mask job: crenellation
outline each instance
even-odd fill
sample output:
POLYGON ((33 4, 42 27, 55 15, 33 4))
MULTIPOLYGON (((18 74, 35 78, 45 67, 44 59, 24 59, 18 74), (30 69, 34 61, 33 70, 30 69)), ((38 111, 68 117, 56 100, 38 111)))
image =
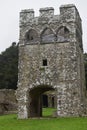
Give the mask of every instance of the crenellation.
POLYGON ((28 9, 26 10, 22 10, 20 13, 20 25, 27 23, 32 19, 34 18, 34 10, 32 9, 28 9))
POLYGON ((60 7, 60 14, 63 20, 63 21, 72 22, 73 20, 73 23, 76 19, 75 18, 75 12, 76 8, 75 5, 71 4, 67 5, 64 5, 60 7))
POLYGON ((40 14, 40 17, 53 17, 54 15, 54 8, 52 7, 48 7, 46 8, 42 8, 39 10, 40 14))
POLYGON ((25 9, 20 11, 23 13, 34 13, 34 10, 32 9, 25 9))

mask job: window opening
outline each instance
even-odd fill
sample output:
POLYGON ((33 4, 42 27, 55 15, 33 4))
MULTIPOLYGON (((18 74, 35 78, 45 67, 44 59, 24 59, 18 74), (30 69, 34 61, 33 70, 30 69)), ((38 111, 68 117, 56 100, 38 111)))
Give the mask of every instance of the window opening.
POLYGON ((43 59, 43 66, 47 66, 47 59, 43 59))
POLYGON ((30 40, 34 40, 33 36, 31 36, 30 40))

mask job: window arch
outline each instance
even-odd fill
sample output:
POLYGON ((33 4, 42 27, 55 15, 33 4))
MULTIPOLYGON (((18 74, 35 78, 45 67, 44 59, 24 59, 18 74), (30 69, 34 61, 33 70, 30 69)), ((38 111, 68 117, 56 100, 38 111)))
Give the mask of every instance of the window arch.
POLYGON ((36 31, 33 29, 32 29, 28 31, 25 36, 26 42, 36 42, 40 39, 38 39, 38 35, 37 31, 36 31))
POLYGON ((45 28, 42 33, 41 36, 41 42, 54 42, 55 40, 55 35, 51 29, 49 28, 45 28))
POLYGON ((69 31, 66 26, 63 26, 59 28, 57 34, 57 41, 60 42, 65 42, 69 41, 69 31))

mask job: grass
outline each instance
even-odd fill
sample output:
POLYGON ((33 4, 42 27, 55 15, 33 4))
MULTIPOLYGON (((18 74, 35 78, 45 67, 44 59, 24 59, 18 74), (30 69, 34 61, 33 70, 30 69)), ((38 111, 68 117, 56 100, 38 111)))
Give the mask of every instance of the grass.
POLYGON ((43 108, 43 113, 41 114, 45 117, 52 117, 53 113, 57 110, 53 108, 43 108))
MULTIPOLYGON (((3 115, 5 116, 0 116, 0 130, 87 130, 87 117, 71 118, 51 118, 35 119, 19 120, 17 119, 17 115, 3 115)), ((50 109, 47 109, 47 112, 46 109, 44 109, 43 115, 44 113, 46 117, 46 114, 50 115, 51 114, 50 112, 54 110, 50 109)))

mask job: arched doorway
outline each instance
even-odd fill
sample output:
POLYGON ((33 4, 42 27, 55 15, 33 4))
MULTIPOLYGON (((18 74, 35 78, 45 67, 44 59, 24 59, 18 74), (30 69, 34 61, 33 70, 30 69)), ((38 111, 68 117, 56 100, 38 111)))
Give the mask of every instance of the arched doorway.
MULTIPOLYGON (((40 86, 34 87, 34 88, 30 90, 29 95, 30 100, 29 109, 29 117, 42 117, 42 109, 43 105, 42 100, 43 102, 42 97, 44 96, 42 96, 44 92, 49 91, 49 90, 52 91, 55 89, 51 86, 46 86, 48 85, 44 86, 46 85, 42 85, 40 86)), ((43 104, 48 105, 46 103, 43 104)))

